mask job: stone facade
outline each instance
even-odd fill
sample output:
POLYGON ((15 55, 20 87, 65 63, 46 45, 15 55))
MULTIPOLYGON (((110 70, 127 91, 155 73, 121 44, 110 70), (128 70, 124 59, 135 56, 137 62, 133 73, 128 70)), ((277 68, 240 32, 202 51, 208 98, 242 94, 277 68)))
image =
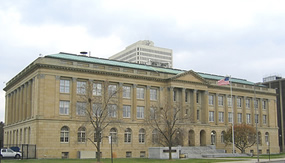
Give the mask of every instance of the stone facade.
MULTIPOLYGON (((95 151, 95 147, 90 141, 80 139, 84 133, 86 139, 94 137, 94 129, 86 121, 86 117, 77 112, 76 106, 79 101, 78 87, 81 82, 91 81, 95 83, 110 83, 118 88, 126 86, 130 89, 130 96, 125 97, 121 91, 116 98, 116 114, 113 118, 121 121, 118 123, 112 123, 102 132, 102 136, 109 136, 111 131, 115 131, 117 139, 113 146, 113 157, 148 157, 148 148, 159 146, 152 143, 152 128, 146 125, 144 120, 150 107, 154 105, 163 106, 167 96, 171 106, 180 106, 182 110, 181 115, 191 116, 191 120, 180 122, 178 127, 183 130, 184 137, 181 146, 202 146, 215 144, 217 149, 225 149, 228 153, 232 152, 232 147, 223 143, 223 132, 229 128, 233 118, 235 124, 244 123, 255 125, 254 114, 258 113, 258 131, 261 135, 261 141, 259 145, 260 153, 266 153, 268 148, 266 141, 270 142, 270 153, 279 153, 276 102, 275 89, 269 89, 263 86, 256 86, 252 83, 245 80, 233 78, 232 87, 232 108, 230 102, 230 86, 218 86, 216 82, 224 77, 210 74, 197 73, 191 70, 187 71, 155 67, 77 55, 62 53, 38 58, 7 83, 5 88, 6 94, 5 122, 4 133, 4 144, 36 144, 37 158, 58 158, 65 157, 78 158, 78 151, 95 151), (130 106, 130 116, 123 115, 123 106, 130 106), (130 129, 129 135, 131 139, 125 142, 126 128, 130 129), (256 99, 257 110, 254 109, 254 99, 256 99), (137 108, 142 107, 142 112, 137 108), (231 119, 232 112, 234 113, 231 119)), ((110 145, 106 137, 102 142, 102 158, 110 157, 110 145)), ((256 145, 245 151, 256 153, 256 145)))

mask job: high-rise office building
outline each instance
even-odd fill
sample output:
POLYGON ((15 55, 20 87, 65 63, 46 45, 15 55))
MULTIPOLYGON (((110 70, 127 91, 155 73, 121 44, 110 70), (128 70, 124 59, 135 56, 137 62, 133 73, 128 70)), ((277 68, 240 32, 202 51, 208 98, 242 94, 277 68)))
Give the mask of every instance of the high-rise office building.
POLYGON ((110 59, 135 63, 150 65, 168 68, 172 68, 173 67, 172 50, 167 48, 155 47, 153 42, 149 40, 141 40, 129 46, 124 50, 108 58, 110 59))

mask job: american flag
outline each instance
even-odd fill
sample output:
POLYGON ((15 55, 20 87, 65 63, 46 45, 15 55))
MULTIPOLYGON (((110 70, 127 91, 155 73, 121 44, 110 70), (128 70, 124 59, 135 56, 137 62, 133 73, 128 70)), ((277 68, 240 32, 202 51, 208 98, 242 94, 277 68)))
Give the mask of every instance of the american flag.
POLYGON ((229 77, 225 77, 225 78, 218 81, 218 85, 226 85, 230 84, 229 78, 230 79, 229 77))

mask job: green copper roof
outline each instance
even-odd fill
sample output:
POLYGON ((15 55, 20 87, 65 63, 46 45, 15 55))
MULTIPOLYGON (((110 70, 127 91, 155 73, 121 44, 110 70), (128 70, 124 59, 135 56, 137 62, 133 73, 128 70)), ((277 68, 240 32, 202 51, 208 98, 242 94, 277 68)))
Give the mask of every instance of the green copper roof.
MULTIPOLYGON (((65 53, 64 53, 60 52, 62 53, 48 55, 44 57, 52 58, 65 59, 69 60, 86 62, 98 64, 102 64, 109 65, 124 67, 138 69, 157 72, 175 74, 175 75, 186 72, 185 70, 181 70, 168 68, 163 68, 146 65, 139 64, 126 62, 112 60, 100 58, 84 56, 80 55, 65 53)), ((224 78, 226 76, 220 76, 211 74, 201 73, 197 72, 197 74, 201 76, 203 78, 211 80, 219 80, 224 78)), ((255 84, 244 79, 232 78, 230 80, 235 83, 245 84, 249 85, 253 85, 255 84)))

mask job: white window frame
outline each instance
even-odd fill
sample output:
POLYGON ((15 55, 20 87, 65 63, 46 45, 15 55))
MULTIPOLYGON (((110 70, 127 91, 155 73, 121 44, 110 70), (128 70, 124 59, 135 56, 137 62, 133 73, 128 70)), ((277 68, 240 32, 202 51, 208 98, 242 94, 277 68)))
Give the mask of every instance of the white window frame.
POLYGON ((70 101, 60 101, 59 106, 59 114, 62 115, 69 115, 70 101))
POLYGON ((158 93, 157 89, 152 89, 151 87, 150 92, 150 100, 156 101, 157 99, 157 91, 158 93))
POLYGON ((233 123, 233 113, 232 112, 228 112, 228 121, 229 123, 233 123))
POLYGON ((123 118, 130 118, 131 116, 131 106, 129 105, 123 105, 123 118))
POLYGON ((145 131, 142 127, 139 131, 139 142, 140 144, 145 143, 145 131))
POLYGON ((219 118, 219 122, 224 122, 224 112, 219 112, 218 114, 219 118))
POLYGON ((129 128, 127 128, 124 133, 124 143, 131 143, 131 138, 132 140, 131 136, 132 138, 132 130, 129 128))
POLYGON ((137 106, 137 118, 140 119, 144 119, 144 106, 137 106))
POLYGON ((93 95, 96 96, 101 96, 102 94, 102 84, 100 83, 93 83, 93 95))
POLYGON ((137 99, 144 99, 145 93, 145 89, 142 87, 138 87, 136 88, 137 92, 137 99))
POLYGON ((123 98, 127 98, 130 99, 131 95, 131 87, 129 86, 123 86, 123 98))
POLYGON ((209 104, 210 105, 214 105, 214 95, 209 95, 209 100, 208 98, 209 104))
POLYGON ((100 103, 93 103, 92 106, 93 116, 100 117, 102 113, 102 104, 100 103))
POLYGON ((247 113, 246 116, 246 122, 247 124, 251 124, 251 114, 247 113))
POLYGON ((85 116, 86 112, 85 114, 86 110, 87 104, 86 102, 77 102, 76 105, 76 115, 83 116, 85 116))
POLYGON ((85 143, 86 141, 86 128, 85 127, 81 127, 78 129, 77 138, 78 143, 85 143))
POLYGON ((267 115, 264 114, 263 117, 263 124, 267 124, 267 115))
POLYGON ((108 85, 108 96, 111 97, 111 96, 114 97, 116 96, 117 86, 118 85, 112 84, 110 85, 108 85))
POLYGON ((69 127, 65 126, 64 125, 61 129, 60 134, 60 142, 63 143, 68 143, 69 141, 69 127))
POLYGON ((218 96, 218 104, 219 106, 223 106, 224 104, 224 97, 222 96, 218 96))
POLYGON ((86 81, 77 81, 77 94, 86 94, 86 83, 87 85, 86 81))
POLYGON ((242 107, 242 99, 241 98, 237 98, 237 107, 240 108, 242 107))
POLYGON ((214 111, 209 111, 209 122, 214 122, 214 111))
POLYGON ((117 105, 115 104, 108 104, 108 115, 109 117, 113 117, 113 118, 117 117, 117 105))
POLYGON ((242 123, 242 113, 238 113, 237 116, 238 123, 242 123))
POLYGON ((70 93, 70 80, 66 79, 60 79, 60 93, 70 93))

